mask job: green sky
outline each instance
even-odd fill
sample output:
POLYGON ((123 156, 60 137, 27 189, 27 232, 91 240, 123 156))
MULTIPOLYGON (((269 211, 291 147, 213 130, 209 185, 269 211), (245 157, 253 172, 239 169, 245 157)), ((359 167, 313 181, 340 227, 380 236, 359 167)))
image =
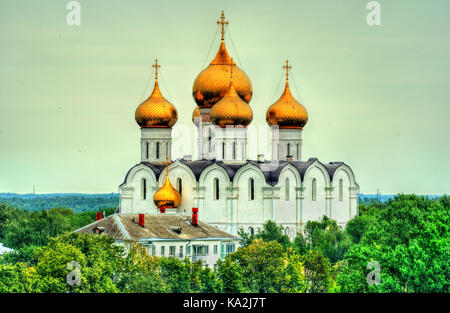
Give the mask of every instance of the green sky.
MULTIPOLYGON (((34 183, 38 193, 57 192, 115 193, 128 169, 140 161, 139 129, 134 120, 134 112, 144 93, 149 95, 152 85, 145 89, 155 57, 159 57, 163 78, 162 91, 177 108, 179 116, 174 135, 194 131, 191 121, 191 113, 195 106, 191 93, 192 83, 202 68, 217 27, 216 20, 223 9, 230 22, 229 30, 237 55, 228 37, 226 42, 230 53, 244 69, 252 81, 254 94, 250 104, 254 112, 254 129, 266 129, 265 114, 267 108, 281 93, 280 79, 284 60, 289 57, 297 87, 291 90, 309 111, 309 121, 304 130, 303 158, 316 157, 323 162, 344 161, 354 170, 361 193, 375 193, 377 189, 386 194, 396 193, 441 194, 450 192, 450 125, 450 18, 450 1, 380 0, 382 26, 367 26, 367 0, 221 1, 145 1, 81 0, 81 26, 69 26, 66 22, 66 0, 29 1, 1 0, 0 9, 0 192, 31 192, 34 183)), ((175 158, 194 152, 193 146, 186 145, 173 151, 175 158)), ((217 36, 207 61, 214 56, 220 41, 217 36)), ((250 158, 255 159, 258 152, 268 152, 260 147, 251 150, 250 158)), ((258 142, 264 142, 264 134, 261 130, 258 142)))

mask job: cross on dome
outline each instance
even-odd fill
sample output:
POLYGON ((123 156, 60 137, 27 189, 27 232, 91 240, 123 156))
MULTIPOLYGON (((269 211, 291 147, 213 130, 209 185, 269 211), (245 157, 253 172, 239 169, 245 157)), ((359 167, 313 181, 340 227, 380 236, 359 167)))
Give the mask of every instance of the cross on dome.
POLYGON ((155 79, 158 80, 158 68, 162 67, 160 66, 162 65, 158 65, 158 60, 156 57, 155 62, 155 64, 151 66, 154 68, 155 68, 155 79))
POLYGON ((225 21, 225 18, 224 11, 222 11, 220 18, 221 19, 217 21, 217 24, 221 24, 221 38, 222 42, 224 40, 225 30, 225 25, 227 25, 229 24, 229 20, 225 21))
POLYGON ((289 71, 290 68, 291 70, 292 66, 290 66, 288 60, 286 60, 286 65, 281 66, 284 67, 282 68, 286 70, 286 81, 288 81, 289 71))

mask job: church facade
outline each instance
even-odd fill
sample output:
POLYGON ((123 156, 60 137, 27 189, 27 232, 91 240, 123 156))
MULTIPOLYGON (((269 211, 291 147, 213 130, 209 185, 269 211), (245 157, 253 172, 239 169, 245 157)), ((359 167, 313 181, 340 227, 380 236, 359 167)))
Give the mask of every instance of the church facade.
POLYGON ((176 107, 164 98, 158 86, 158 62, 155 63, 155 84, 153 94, 136 108, 135 118, 141 130, 141 162, 129 169, 123 182, 120 186, 120 213, 136 213, 153 214, 161 212, 189 215, 193 207, 198 208, 200 220, 235 235, 240 227, 250 233, 254 232, 268 219, 282 225, 291 238, 303 228, 307 221, 320 219, 324 215, 336 220, 342 226, 357 214, 359 188, 352 170, 345 162, 322 163, 316 158, 302 160, 302 132, 308 120, 307 109, 292 96, 289 85, 289 71, 291 67, 286 60, 286 80, 284 92, 279 99, 267 109, 266 120, 271 130, 271 159, 267 160, 260 154, 257 160, 248 160, 246 150, 252 138, 247 138, 246 128, 253 120, 253 111, 249 104, 252 97, 252 85, 250 79, 236 64, 227 51, 224 40, 226 22, 223 13, 218 23, 222 30, 221 45, 214 59, 195 79, 191 93, 197 106, 192 116, 197 132, 198 159, 194 160, 189 155, 171 162, 172 128, 178 117, 176 107))

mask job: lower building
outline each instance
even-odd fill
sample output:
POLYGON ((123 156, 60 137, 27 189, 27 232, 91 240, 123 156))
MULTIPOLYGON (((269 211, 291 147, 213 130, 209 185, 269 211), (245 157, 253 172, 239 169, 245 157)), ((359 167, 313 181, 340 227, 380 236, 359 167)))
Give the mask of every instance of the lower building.
POLYGON ((122 246, 128 249, 130 243, 135 242, 143 246, 150 256, 158 256, 173 257, 181 259, 188 258, 194 262, 200 260, 206 265, 213 268, 218 259, 222 259, 228 254, 236 251, 239 246, 239 239, 235 236, 231 235, 212 226, 197 220, 195 212, 193 217, 175 214, 170 212, 163 214, 114 214, 88 225, 75 231, 77 233, 85 233, 105 235, 109 236, 115 239, 117 244, 122 246))

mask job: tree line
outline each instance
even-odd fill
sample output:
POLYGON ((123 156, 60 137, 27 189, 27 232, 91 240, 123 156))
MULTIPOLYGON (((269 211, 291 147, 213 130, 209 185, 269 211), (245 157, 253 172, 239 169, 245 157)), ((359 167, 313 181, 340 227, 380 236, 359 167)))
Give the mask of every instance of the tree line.
MULTIPOLYGON (((290 293, 305 292, 309 293, 324 292, 449 292, 449 252, 450 198, 446 196, 436 199, 412 195, 398 195, 386 202, 372 201, 360 203, 359 215, 348 222, 344 230, 335 221, 324 216, 320 221, 311 221, 306 224, 304 230, 291 241, 282 227, 269 220, 253 236, 240 229, 241 248, 218 262, 214 269, 206 268, 200 261, 194 262, 165 257, 151 257, 138 245, 131 242, 128 253, 122 247, 114 244, 114 239, 105 236, 69 232, 93 221, 96 212, 74 213, 69 209, 55 209, 46 211, 28 212, 5 205, 0 206, 0 240, 17 251, 0 256, 0 292, 202 292, 206 293, 229 292, 283 292, 290 293), (378 269, 376 283, 370 283, 370 274, 378 269), (79 271, 66 265, 73 260, 79 264, 79 271), (71 275, 77 277, 79 284, 70 284, 68 279, 71 275), (379 268, 368 268, 375 261, 379 268)), ((114 213, 112 208, 107 214, 114 213)))

